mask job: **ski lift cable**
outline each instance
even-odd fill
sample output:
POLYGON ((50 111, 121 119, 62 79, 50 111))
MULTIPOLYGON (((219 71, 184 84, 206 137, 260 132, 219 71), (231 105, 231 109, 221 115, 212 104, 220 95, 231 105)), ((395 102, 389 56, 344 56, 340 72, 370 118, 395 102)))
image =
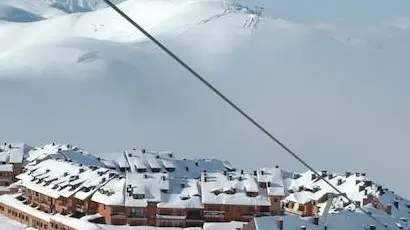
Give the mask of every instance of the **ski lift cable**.
MULTIPOLYGON (((191 67, 170 50, 163 44, 141 26, 132 19, 125 13, 120 9, 110 0, 102 0, 117 13, 125 19, 154 43, 163 51, 167 54, 196 78, 230 106, 263 133, 273 141, 281 147, 289 154, 304 166, 318 176, 318 178, 322 180, 338 193, 340 195, 346 198, 350 204, 355 202, 342 192, 326 179, 317 171, 304 160, 295 153, 266 129, 262 125, 249 115, 235 103, 209 82, 191 67)), ((367 211, 361 207, 357 208, 380 225, 388 229, 387 227, 374 217, 367 211)))

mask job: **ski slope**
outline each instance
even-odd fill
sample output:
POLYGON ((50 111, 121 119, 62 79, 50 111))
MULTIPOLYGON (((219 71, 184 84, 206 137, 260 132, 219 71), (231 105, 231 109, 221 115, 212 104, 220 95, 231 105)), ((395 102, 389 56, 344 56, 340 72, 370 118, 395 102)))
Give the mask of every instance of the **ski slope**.
MULTIPOLYGON (((410 47, 408 42, 410 35, 405 19, 372 25, 334 24, 303 22, 269 15, 259 18, 252 12, 253 7, 234 6, 223 0, 129 0, 118 4, 123 10, 156 36, 219 88, 237 102, 316 167, 337 169, 366 171, 375 178, 405 193, 410 187, 399 179, 392 179, 407 169, 407 164, 403 157, 407 152, 405 144, 410 128, 408 117, 407 98, 410 47)), ((3 107, 0 114, 0 136, 7 140, 22 140, 39 144, 54 141, 67 141, 96 150, 116 151, 124 147, 152 146, 158 149, 172 149, 191 157, 200 156, 223 158, 243 167, 280 165, 298 169, 293 159, 285 157, 283 151, 269 142, 160 51, 143 36, 102 4, 85 10, 68 5, 63 8, 41 1, 19 0, 7 0, 0 3, 0 102, 3 107)))

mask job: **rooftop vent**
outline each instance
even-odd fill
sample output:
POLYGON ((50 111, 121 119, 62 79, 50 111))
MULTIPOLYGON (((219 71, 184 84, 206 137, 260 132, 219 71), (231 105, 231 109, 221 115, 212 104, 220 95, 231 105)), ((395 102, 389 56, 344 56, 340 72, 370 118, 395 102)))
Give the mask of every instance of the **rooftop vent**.
POLYGON ((317 177, 318 176, 314 173, 312 173, 311 176, 311 180, 315 180, 317 177))
POLYGON ((238 179, 238 181, 243 181, 244 178, 241 176, 239 176, 238 179))
POLYGON ((158 155, 156 155, 155 158, 159 159, 161 157, 158 155))
POLYGON ((166 176, 162 176, 161 178, 164 182, 166 180, 166 176))
POLYGON ((171 158, 173 158, 173 154, 171 153, 170 153, 167 155, 171 158))
POLYGON ((267 187, 271 187, 271 182, 269 180, 267 183, 267 187))
POLYGON ((195 166, 199 166, 199 162, 197 160, 195 163, 195 166))
POLYGON ((277 165, 274 167, 278 169, 279 167, 279 165, 277 165))
POLYGON ((187 166, 186 165, 185 169, 188 173, 189 171, 189 167, 187 166))
POLYGON ((190 196, 188 195, 184 195, 180 196, 181 201, 182 200, 186 200, 190 199, 190 196))
POLYGON ((293 175, 293 179, 298 179, 302 176, 301 175, 296 173, 296 174, 293 175))
MULTIPOLYGON (((148 178, 148 174, 144 174, 144 178, 147 179, 148 178)), ((163 177, 165 177, 164 175, 163 177)))
POLYGON ((141 153, 145 154, 146 152, 146 151, 143 147, 141 150, 141 153))
POLYGON ((340 178, 339 177, 337 184, 338 185, 340 186, 343 182, 344 181, 340 178))
POLYGON ((86 170, 84 168, 80 168, 79 171, 79 173, 82 173, 86 170))
POLYGON ((181 184, 181 188, 185 188, 186 186, 186 184, 182 183, 181 184))
POLYGON ((67 172, 65 172, 63 173, 64 177, 68 176, 70 174, 67 172))

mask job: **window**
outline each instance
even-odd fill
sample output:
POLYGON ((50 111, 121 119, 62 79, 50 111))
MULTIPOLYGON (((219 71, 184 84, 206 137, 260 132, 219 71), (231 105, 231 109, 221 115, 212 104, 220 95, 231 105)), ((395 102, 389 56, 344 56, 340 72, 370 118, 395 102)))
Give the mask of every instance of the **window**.
POLYGON ((142 208, 131 208, 131 216, 129 217, 143 217, 145 216, 144 209, 142 208))
POLYGON ((298 210, 298 211, 303 212, 305 211, 305 206, 303 205, 299 205, 298 210))

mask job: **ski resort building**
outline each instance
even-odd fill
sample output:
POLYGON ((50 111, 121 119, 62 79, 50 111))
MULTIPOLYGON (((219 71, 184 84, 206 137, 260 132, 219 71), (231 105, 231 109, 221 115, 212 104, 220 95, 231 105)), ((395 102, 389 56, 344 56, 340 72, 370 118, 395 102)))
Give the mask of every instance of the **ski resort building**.
POLYGON ((15 177, 22 172, 23 167, 27 156, 27 154, 30 149, 30 147, 22 143, 4 143, 4 145, 0 146, 0 194, 8 193, 13 191, 9 186, 16 181, 15 177))
MULTIPOLYGON (((155 152, 144 150, 134 150, 113 154, 89 154, 73 146, 52 144, 44 147, 31 150, 27 159, 32 159, 15 178, 14 186, 20 190, 17 194, 0 196, 0 213, 26 224, 41 229, 76 229, 76 221, 85 220, 90 224, 142 226, 173 227, 202 227, 204 223, 227 222, 248 222, 256 217, 278 215, 289 213, 307 217, 322 213, 328 200, 332 201, 333 208, 345 208, 347 203, 340 197, 336 200, 332 200, 334 196, 331 188, 311 172, 300 174, 285 172, 278 167, 272 168, 263 168, 249 172, 234 169, 228 162, 210 159, 189 160, 176 158, 172 152, 155 152)), ((384 211, 392 210, 392 206, 384 207, 375 196, 383 191, 360 174, 333 175, 322 172, 324 177, 354 200, 358 206, 370 204, 384 211)))

